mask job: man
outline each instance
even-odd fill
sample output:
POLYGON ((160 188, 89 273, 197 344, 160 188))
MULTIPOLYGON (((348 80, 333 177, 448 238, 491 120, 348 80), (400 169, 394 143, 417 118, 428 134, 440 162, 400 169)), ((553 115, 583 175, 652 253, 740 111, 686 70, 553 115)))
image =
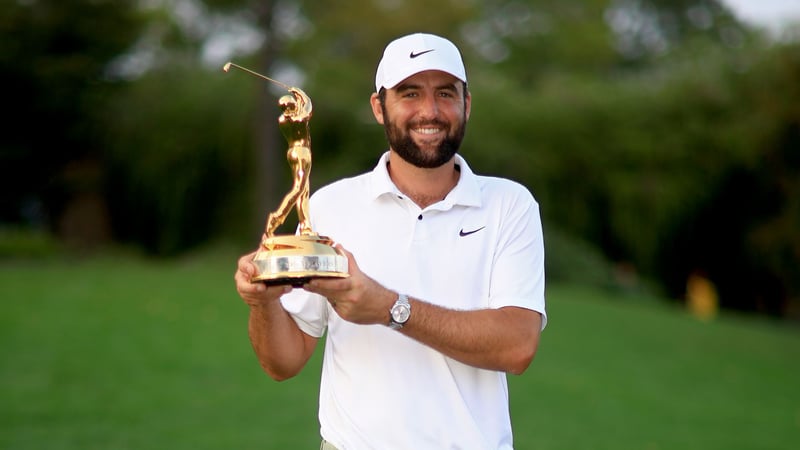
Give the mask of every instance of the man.
POLYGON ((324 449, 512 449, 506 373, 521 374, 534 357, 545 322, 543 239, 538 205, 526 188, 508 180, 475 175, 461 156, 457 155, 472 103, 459 50, 448 40, 429 34, 411 34, 389 43, 377 68, 376 89, 370 100, 376 121, 384 126, 390 147, 372 172, 325 186, 310 198, 313 230, 338 241, 348 258, 350 278, 312 280, 300 289, 267 286, 249 281, 256 272, 251 253, 240 258, 235 278, 239 294, 250 307, 249 336, 262 367, 272 377, 280 381, 298 374, 314 351, 317 341, 327 331, 318 410, 324 449))

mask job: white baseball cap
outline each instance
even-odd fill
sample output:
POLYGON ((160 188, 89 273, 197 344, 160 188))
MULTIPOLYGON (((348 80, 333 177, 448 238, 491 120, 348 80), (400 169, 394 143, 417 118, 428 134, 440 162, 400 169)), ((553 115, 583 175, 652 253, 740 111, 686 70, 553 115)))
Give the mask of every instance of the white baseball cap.
POLYGON ((382 88, 391 89, 405 79, 419 72, 430 70, 438 70, 448 73, 465 82, 466 78, 465 68, 459 51, 453 43, 446 39, 435 35, 422 33, 415 33, 397 39, 389 43, 377 68, 375 84, 377 93, 382 88))

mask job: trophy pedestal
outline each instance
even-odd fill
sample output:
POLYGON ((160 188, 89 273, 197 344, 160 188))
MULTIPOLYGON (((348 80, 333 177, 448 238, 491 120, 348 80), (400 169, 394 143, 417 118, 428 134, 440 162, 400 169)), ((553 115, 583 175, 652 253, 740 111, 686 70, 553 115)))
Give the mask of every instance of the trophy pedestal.
POLYGON ((253 261, 259 269, 259 273, 251 281, 259 281, 269 285, 290 284, 297 288, 313 278, 343 278, 348 277, 348 261, 342 252, 333 247, 333 241, 327 237, 316 235, 286 235, 265 238, 255 256, 253 261))

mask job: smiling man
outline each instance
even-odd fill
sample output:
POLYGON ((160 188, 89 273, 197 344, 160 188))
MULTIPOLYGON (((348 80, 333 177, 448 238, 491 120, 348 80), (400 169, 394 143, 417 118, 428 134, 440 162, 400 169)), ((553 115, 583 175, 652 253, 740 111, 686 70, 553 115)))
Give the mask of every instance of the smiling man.
POLYGON ((376 121, 384 126, 389 146, 372 172, 326 185, 310 198, 312 229, 338 241, 349 260, 349 278, 309 281, 301 290, 249 282, 256 272, 252 253, 240 258, 235 278, 238 293, 250 307, 249 335, 259 361, 269 376, 282 381, 299 373, 312 355, 319 339, 327 332, 320 390, 319 414, 322 449, 512 449, 513 444, 506 373, 522 374, 533 360, 545 322, 543 237, 538 205, 527 189, 511 180, 476 175, 458 153, 472 104, 460 51, 448 40, 434 35, 417 33, 399 38, 387 46, 376 72, 376 92, 369 98, 376 121))

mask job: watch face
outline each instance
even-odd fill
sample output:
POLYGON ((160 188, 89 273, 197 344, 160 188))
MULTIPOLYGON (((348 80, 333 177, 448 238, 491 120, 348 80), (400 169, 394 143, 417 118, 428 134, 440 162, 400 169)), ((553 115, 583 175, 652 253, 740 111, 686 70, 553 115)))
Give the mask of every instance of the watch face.
POLYGON ((400 323, 405 323, 408 319, 410 315, 410 309, 405 305, 395 305, 391 311, 392 318, 395 322, 400 323))

